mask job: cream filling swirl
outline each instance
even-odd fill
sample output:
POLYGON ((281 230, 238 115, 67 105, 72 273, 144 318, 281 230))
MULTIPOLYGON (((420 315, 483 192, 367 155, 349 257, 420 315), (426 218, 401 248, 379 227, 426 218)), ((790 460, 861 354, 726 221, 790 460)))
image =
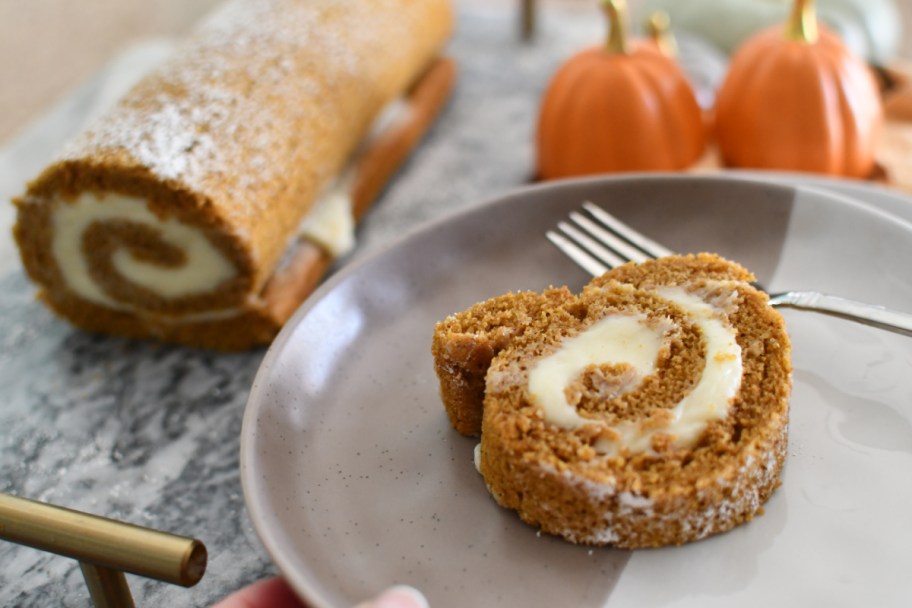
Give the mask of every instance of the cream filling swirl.
POLYGON ((115 193, 106 193, 101 196, 86 191, 71 202, 58 201, 53 216, 52 254, 68 287, 84 299, 115 309, 133 308, 116 300, 107 294, 92 277, 89 263, 84 250, 84 236, 87 229, 96 222, 117 221, 139 224, 154 229, 161 239, 184 253, 185 263, 177 267, 164 267, 135 257, 129 249, 119 249, 112 253, 112 265, 121 275, 136 284, 166 298, 175 298, 206 293, 237 274, 235 267, 211 242, 199 229, 188 225, 173 217, 161 218, 152 213, 143 199, 115 193))
POLYGON ((353 207, 352 191, 357 177, 359 166, 374 145, 412 116, 412 107, 406 98, 400 97, 387 104, 380 112, 373 122, 369 131, 338 177, 329 184, 299 226, 298 235, 322 247, 333 257, 340 257, 351 252, 356 246, 355 228, 356 224, 353 207))
POLYGON ((696 442, 710 421, 724 419, 740 387, 743 370, 740 347, 736 340, 737 331, 719 310, 699 297, 679 287, 666 287, 656 290, 659 296, 676 304, 700 330, 705 344, 706 359, 703 371, 695 386, 669 410, 669 415, 663 425, 627 420, 612 425, 603 420, 584 417, 568 402, 565 389, 587 366, 602 364, 628 364, 636 372, 636 379, 625 387, 626 391, 635 390, 645 376, 654 372, 657 358, 669 328, 653 322, 648 324, 646 316, 640 313, 623 313, 607 316, 577 335, 564 341, 558 350, 539 360, 529 372, 528 393, 532 402, 541 408, 545 421, 560 427, 572 430, 588 425, 595 425, 610 430, 614 439, 601 438, 593 445, 598 453, 611 456, 625 449, 631 454, 650 451, 652 438, 658 433, 671 435, 673 447, 688 447, 696 442))

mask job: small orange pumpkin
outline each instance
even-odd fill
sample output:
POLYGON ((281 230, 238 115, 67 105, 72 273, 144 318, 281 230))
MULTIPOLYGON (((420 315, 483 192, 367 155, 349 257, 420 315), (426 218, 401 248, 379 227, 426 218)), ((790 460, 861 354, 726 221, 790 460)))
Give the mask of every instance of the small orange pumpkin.
POLYGON ((716 134, 723 162, 730 167, 795 170, 853 177, 868 177, 874 168, 874 148, 884 113, 875 79, 865 63, 849 51, 835 34, 818 27, 813 0, 796 0, 784 32, 778 27, 766 30, 746 41, 733 57, 728 74, 717 96, 716 113, 716 134))
POLYGON ((604 0, 603 4, 609 20, 610 32, 606 45, 585 50, 570 58, 557 72, 545 93, 540 111, 537 133, 538 177, 544 179, 610 172, 648 170, 675 170, 688 166, 700 156, 705 146, 706 138, 701 112, 689 83, 675 61, 661 53, 653 42, 628 45, 624 20, 626 8, 624 0, 604 0))

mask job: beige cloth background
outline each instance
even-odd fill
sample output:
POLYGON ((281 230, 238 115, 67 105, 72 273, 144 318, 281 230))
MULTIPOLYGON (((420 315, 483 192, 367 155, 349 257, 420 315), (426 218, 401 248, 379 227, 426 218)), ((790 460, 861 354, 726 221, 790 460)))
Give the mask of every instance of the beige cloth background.
MULTIPOLYGON (((136 41, 152 37, 173 36, 183 34, 204 14, 222 0, 0 0, 0 146, 19 132, 57 101, 94 74, 108 61, 136 41)), ((900 0, 898 4, 903 12, 906 34, 903 55, 912 59, 912 1, 900 0)), ((519 6, 520 0, 453 0, 457 2, 513 3, 519 6)), ((596 0, 538 0, 584 6, 596 0)))

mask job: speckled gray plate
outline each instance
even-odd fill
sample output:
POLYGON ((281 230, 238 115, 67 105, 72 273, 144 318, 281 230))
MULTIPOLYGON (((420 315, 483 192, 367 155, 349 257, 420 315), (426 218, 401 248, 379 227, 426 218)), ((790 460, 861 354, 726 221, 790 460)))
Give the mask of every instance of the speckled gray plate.
POLYGON ((540 289, 554 283, 580 287, 588 278, 544 239, 544 232, 583 200, 592 200, 679 251, 713 250, 750 266, 768 287, 815 289, 912 310, 912 225, 875 208, 882 205, 903 213, 902 198, 876 189, 817 180, 811 189, 723 178, 633 176, 537 186, 510 194, 414 232, 386 251, 351 265, 334 276, 301 309, 272 346, 253 385, 242 433, 241 475, 250 516, 268 551, 299 593, 316 607, 346 607, 396 582, 422 588, 434 608, 477 606, 901 606, 912 596, 912 523, 912 340, 836 319, 792 311, 784 312, 794 343, 795 386, 793 391, 790 452, 782 486, 767 504, 766 515, 729 533, 682 547, 636 552, 589 548, 542 536, 492 501, 471 462, 475 441, 452 432, 438 399, 429 348, 434 322, 479 300, 511 290, 540 289), (865 204, 817 188, 865 196, 865 204))

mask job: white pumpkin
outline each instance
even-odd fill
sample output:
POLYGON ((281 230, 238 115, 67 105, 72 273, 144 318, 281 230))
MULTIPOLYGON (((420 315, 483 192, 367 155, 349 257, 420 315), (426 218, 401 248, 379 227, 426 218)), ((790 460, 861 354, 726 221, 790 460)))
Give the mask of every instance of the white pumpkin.
MULTIPOLYGON (((705 38, 729 54, 747 38, 764 28, 785 22, 792 4, 792 0, 642 0, 638 9, 647 15, 655 10, 664 10, 669 14, 675 30, 687 30, 705 38)), ((901 19, 894 0, 817 0, 817 14, 820 21, 836 33, 851 50, 876 65, 885 65, 895 56, 902 39, 901 19)))

